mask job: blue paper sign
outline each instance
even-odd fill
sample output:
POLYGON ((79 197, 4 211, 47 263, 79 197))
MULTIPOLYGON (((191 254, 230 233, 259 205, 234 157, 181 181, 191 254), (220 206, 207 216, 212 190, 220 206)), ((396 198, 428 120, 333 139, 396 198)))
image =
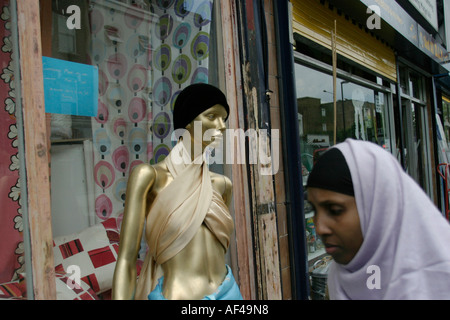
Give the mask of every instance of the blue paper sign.
POLYGON ((47 57, 43 57, 43 74, 44 82, 45 112, 52 113, 96 117, 98 112, 98 68, 94 66, 66 61, 47 57))

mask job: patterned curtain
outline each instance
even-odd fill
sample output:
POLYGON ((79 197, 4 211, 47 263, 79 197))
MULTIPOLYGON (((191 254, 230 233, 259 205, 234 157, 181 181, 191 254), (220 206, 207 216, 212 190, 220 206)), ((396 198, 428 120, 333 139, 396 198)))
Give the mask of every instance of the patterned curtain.
POLYGON ((92 40, 90 54, 90 63, 99 67, 99 115, 92 121, 94 157, 93 162, 93 170, 95 185, 95 208, 96 218, 101 221, 111 217, 120 217, 123 213, 127 180, 131 170, 137 165, 144 162, 154 164, 165 158, 175 143, 171 142, 173 104, 180 91, 191 83, 208 82, 209 43, 213 0, 172 0, 134 1, 135 5, 129 5, 116 1, 103 1, 97 0, 90 3, 90 23, 92 40))

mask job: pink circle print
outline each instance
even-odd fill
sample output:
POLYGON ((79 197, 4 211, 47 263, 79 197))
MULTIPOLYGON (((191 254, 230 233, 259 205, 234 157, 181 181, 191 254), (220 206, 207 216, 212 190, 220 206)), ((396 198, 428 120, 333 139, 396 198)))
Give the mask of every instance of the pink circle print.
POLYGON ((104 220, 108 219, 111 216, 112 212, 112 203, 108 196, 107 196, 103 194, 96 199, 95 204, 95 210, 97 215, 100 219, 104 220))

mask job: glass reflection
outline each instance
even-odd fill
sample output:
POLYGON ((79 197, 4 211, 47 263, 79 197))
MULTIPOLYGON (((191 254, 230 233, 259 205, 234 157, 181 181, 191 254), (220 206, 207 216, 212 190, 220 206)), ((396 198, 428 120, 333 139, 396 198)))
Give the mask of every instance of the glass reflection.
MULTIPOLYGON (((295 67, 298 115, 303 184, 306 185, 309 174, 317 158, 335 142, 334 129, 336 125, 336 143, 341 142, 348 138, 370 141, 390 150, 388 127, 386 121, 387 105, 386 95, 350 81, 337 78, 336 107, 336 120, 334 116, 333 91, 333 80, 331 75, 301 65, 296 63, 295 67)), ((304 206, 308 260, 311 265, 326 254, 322 242, 317 236, 312 218, 314 213, 310 204, 305 199, 304 206)))
MULTIPOLYGON (((66 114, 51 114, 52 227, 56 246, 62 248, 70 245, 68 235, 83 235, 86 231, 103 225, 107 230, 110 251, 104 254, 109 258, 100 267, 104 272, 89 272, 84 267, 80 269, 82 284, 88 282, 100 298, 109 299, 119 232, 124 210, 126 185, 131 170, 142 162, 156 164, 168 155, 174 144, 172 140, 172 113, 174 101, 183 88, 191 84, 201 82, 217 84, 218 78, 217 62, 218 47, 215 42, 221 40, 216 33, 216 2, 212 0, 84 0, 53 1, 51 11, 52 22, 51 57, 57 59, 91 65, 98 68, 98 107, 97 117, 89 117, 66 114), (68 20, 71 16, 67 10, 71 4, 80 7, 80 28, 68 28, 68 20)), ((65 250, 54 249, 57 272, 66 273, 71 261, 76 261, 76 254, 67 258, 65 250)), ((143 244, 141 253, 143 258, 146 248, 143 244)))
POLYGON ((337 79, 337 90, 336 94, 337 104, 337 116, 334 120, 333 89, 332 76, 306 67, 296 63, 295 69, 296 75, 297 101, 300 139, 303 163, 309 172, 314 156, 321 149, 330 147, 334 141, 334 127, 336 122, 336 142, 342 142, 347 138, 351 138, 371 141, 388 149, 387 142, 388 137, 385 118, 386 99, 384 94, 343 79, 337 79))

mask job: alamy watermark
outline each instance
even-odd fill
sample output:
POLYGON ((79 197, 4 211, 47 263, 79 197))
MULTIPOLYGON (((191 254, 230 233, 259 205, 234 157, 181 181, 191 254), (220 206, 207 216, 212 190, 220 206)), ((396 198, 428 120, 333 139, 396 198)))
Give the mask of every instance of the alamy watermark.
POLYGON ((71 5, 67 7, 67 9, 62 11, 63 14, 67 14, 70 15, 66 21, 66 25, 69 30, 77 29, 81 29, 81 10, 79 6, 77 5, 71 5))
POLYGON ((369 290, 380 289, 381 289, 381 270, 379 266, 375 265, 371 265, 367 267, 366 272, 366 273, 371 275, 366 279, 366 285, 369 290))
MULTIPOLYGON (((81 8, 77 5, 70 5, 67 9, 62 11, 63 14, 70 14, 66 22, 67 28, 71 30, 76 29, 81 29, 81 8)), ((372 30, 373 29, 381 29, 381 10, 379 6, 375 5, 371 5, 367 8, 366 13, 370 15, 366 21, 366 25, 368 29, 372 30)))
POLYGON ((66 286, 71 290, 75 289, 80 290, 81 288, 81 270, 79 266, 77 265, 71 265, 67 267, 67 272, 68 278, 66 282, 66 286))
POLYGON ((366 24, 367 28, 371 30, 376 29, 381 29, 381 10, 379 6, 375 5, 372 5, 367 8, 366 13, 370 15, 366 21, 366 24))
MULTIPOLYGON (((203 133, 201 121, 194 121, 194 137, 192 137, 187 129, 177 129, 172 134, 172 142, 178 141, 179 137, 183 137, 183 141, 188 142, 194 141, 193 149, 194 154, 198 155, 202 153, 202 147, 200 142, 211 142, 207 148, 209 149, 207 160, 207 164, 256 164, 260 166, 260 175, 273 175, 277 173, 279 169, 280 147, 279 143, 280 139, 279 130, 275 129, 248 129, 245 131, 242 129, 227 129, 222 133, 215 129, 208 129, 203 133)), ((178 153, 174 152, 171 155, 174 162, 177 163, 186 162, 186 159, 180 157, 178 153)), ((197 156, 192 162, 199 164, 204 160, 197 156)), ((187 159, 188 163, 192 159, 187 159)))

